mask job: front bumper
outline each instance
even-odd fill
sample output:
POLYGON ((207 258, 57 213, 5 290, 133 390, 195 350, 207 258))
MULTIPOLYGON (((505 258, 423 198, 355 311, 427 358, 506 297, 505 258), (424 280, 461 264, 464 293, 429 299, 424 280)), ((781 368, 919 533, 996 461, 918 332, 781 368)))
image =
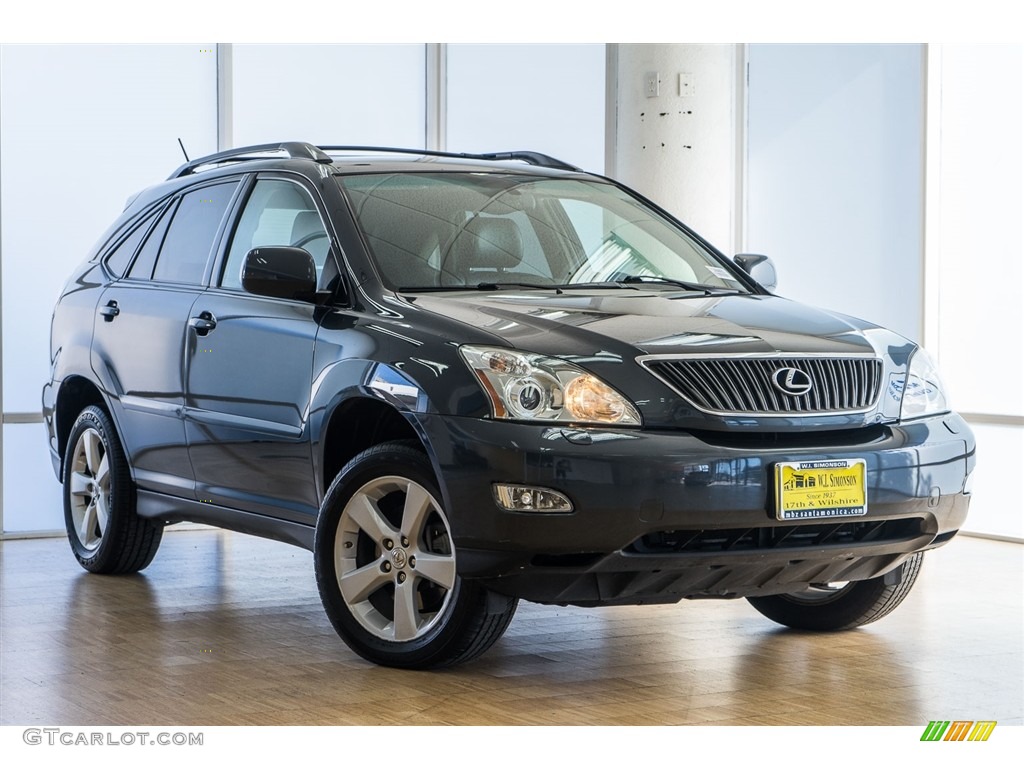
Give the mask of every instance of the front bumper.
POLYGON ((741 445, 729 434, 562 428, 469 418, 425 416, 420 421, 430 445, 451 520, 461 575, 482 580, 493 590, 538 602, 586 605, 674 601, 697 597, 734 597, 797 591, 812 583, 862 580, 893 571, 912 553, 938 546, 952 538, 965 519, 970 496, 963 489, 974 464, 975 441, 966 423, 954 413, 897 426, 878 427, 851 433, 794 433, 746 437, 741 445), (854 518, 780 522, 774 515, 773 467, 776 462, 863 457, 867 465, 868 514, 854 518), (513 513, 497 507, 491 490, 495 481, 551 488, 566 495, 575 506, 571 514, 513 513))

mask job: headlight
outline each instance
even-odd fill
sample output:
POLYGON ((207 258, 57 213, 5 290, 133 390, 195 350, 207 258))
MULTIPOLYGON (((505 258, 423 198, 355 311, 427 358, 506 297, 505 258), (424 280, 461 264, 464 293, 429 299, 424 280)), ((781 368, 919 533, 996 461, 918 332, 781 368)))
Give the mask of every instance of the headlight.
POLYGON ((911 419, 933 414, 949 411, 943 390, 943 386, 937 370, 927 353, 922 349, 918 349, 912 357, 904 384, 900 415, 900 419, 911 419))
POLYGON ((492 414, 495 418, 555 422, 581 422, 624 425, 640 425, 641 421, 635 406, 599 378, 564 360, 499 348, 463 346, 459 349, 467 364, 477 377, 491 402, 492 414))

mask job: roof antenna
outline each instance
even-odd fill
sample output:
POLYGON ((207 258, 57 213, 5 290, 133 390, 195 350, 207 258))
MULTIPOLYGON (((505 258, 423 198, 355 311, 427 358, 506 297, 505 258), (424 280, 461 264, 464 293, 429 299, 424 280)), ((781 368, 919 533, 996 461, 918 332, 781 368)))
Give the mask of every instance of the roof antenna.
POLYGON ((190 162, 190 159, 186 151, 182 141, 180 137, 177 140, 185 157, 186 161, 186 162, 190 162))

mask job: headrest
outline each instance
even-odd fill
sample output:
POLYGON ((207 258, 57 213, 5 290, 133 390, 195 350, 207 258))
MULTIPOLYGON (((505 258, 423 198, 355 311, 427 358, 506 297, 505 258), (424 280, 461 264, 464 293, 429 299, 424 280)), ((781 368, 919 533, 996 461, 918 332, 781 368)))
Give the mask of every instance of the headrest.
POLYGON ((474 269, 497 270, 513 267, 521 263, 523 256, 523 243, 518 227, 512 220, 503 218, 476 216, 468 222, 458 237, 455 244, 460 270, 474 269))
POLYGON ((305 237, 311 234, 323 232, 323 226, 318 213, 311 210, 305 210, 299 212, 293 221, 291 236, 291 243, 298 243, 305 237))

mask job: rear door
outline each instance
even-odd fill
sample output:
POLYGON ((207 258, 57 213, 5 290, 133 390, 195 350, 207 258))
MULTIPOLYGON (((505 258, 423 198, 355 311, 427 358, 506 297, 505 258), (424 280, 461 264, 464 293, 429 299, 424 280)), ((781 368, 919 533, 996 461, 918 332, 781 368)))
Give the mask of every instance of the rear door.
POLYGON ((214 247, 222 230, 225 216, 239 182, 235 180, 194 188, 169 200, 144 234, 123 278, 111 284, 102 294, 97 308, 92 349, 92 368, 108 392, 116 414, 122 438, 139 487, 194 499, 194 478, 188 455, 182 413, 184 402, 184 364, 191 306, 202 292, 214 247))

